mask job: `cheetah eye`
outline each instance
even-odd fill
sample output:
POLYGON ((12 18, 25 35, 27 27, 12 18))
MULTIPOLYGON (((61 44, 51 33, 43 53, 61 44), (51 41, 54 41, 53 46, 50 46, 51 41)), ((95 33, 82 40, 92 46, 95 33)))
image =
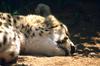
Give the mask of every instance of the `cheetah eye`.
POLYGON ((69 37, 66 37, 62 40, 58 40, 57 42, 58 44, 62 44, 65 43, 68 38, 69 37))
POLYGON ((65 37, 64 40, 67 40, 68 38, 69 37, 65 37))
POLYGON ((57 44, 61 44, 63 42, 59 40, 55 42, 57 42, 57 44))

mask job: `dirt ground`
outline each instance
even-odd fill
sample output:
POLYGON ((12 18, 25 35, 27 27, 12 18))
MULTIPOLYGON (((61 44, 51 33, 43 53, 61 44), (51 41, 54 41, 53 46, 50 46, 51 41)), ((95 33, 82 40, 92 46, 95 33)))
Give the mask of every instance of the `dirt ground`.
POLYGON ((77 56, 71 57, 62 57, 64 56, 60 57, 57 56, 53 57, 40 57, 26 56, 20 56, 20 58, 17 63, 18 64, 12 65, 15 66, 100 66, 100 58, 96 58, 82 57, 77 56))
POLYGON ((100 37, 92 37, 90 38, 82 37, 77 38, 80 40, 80 44, 77 44, 77 49, 76 53, 73 54, 73 56, 58 56, 50 57, 46 57, 32 56, 20 55, 18 60, 17 63, 16 63, 11 66, 100 66, 100 37))

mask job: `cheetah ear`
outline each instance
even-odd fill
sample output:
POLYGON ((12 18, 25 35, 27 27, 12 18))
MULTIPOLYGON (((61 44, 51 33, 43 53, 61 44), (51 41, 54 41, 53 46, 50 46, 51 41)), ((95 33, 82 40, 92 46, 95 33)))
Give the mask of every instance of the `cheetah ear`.
POLYGON ((66 25, 65 24, 61 24, 62 27, 64 27, 66 34, 66 35, 70 37, 70 34, 68 29, 66 25))
POLYGON ((49 6, 45 4, 41 3, 39 4, 38 4, 35 10, 35 13, 42 16, 46 17, 51 14, 51 11, 49 6))

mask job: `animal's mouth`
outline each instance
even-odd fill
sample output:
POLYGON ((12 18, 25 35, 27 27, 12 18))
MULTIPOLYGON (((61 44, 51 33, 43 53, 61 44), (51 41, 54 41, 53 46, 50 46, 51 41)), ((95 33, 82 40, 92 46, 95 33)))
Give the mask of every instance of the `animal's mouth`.
POLYGON ((74 55, 72 54, 76 52, 76 47, 75 46, 71 46, 71 53, 70 51, 71 55, 74 55))
POLYGON ((76 52, 76 47, 74 46, 70 46, 70 49, 64 47, 60 47, 61 49, 65 51, 65 56, 67 56, 74 55, 72 54, 76 52))

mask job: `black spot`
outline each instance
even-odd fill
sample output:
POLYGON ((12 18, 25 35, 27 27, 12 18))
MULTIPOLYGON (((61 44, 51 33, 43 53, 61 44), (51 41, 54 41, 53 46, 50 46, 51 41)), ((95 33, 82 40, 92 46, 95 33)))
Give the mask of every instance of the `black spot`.
POLYGON ((3 40, 3 44, 5 45, 7 41, 6 35, 4 35, 3 40))
POLYGON ((14 57, 15 55, 14 51, 13 53, 12 51, 10 54, 11 57, 14 57))
POLYGON ((22 24, 22 26, 21 24, 22 28, 26 27, 22 24))
POLYGON ((18 37, 19 38, 20 38, 19 34, 18 37))
POLYGON ((32 27, 28 28, 27 27, 26 31, 29 35, 32 30, 31 29, 31 28, 32 27))
POLYGON ((11 17, 12 16, 8 14, 7 16, 10 20, 11 17))
POLYGON ((42 30, 44 30, 44 28, 39 28, 42 30))
POLYGON ((7 22, 11 22, 10 18, 9 20, 8 18, 7 22))
POLYGON ((10 26, 11 24, 11 20, 9 18, 7 21, 9 24, 10 26))
POLYGON ((39 33, 40 36, 43 36, 41 35, 43 34, 39 33))
POLYGON ((28 37, 28 36, 25 32, 24 34, 27 39, 28 37))
POLYGON ((61 27, 63 27, 63 24, 60 24, 61 27))
POLYGON ((20 20, 20 17, 18 16, 17 15, 16 19, 20 20))
POLYGON ((7 23, 11 26, 13 25, 11 23, 7 23))
POLYGON ((49 29, 45 29, 45 31, 49 31, 49 29))
POLYGON ((2 43, 0 43, 0 47, 2 47, 2 43))
POLYGON ((38 31, 40 29, 36 28, 35 30, 38 31))
POLYGON ((16 37, 14 37, 13 39, 15 42, 16 38, 16 37))
POLYGON ((32 37, 35 36, 35 32, 34 34, 33 32, 32 37))
POLYGON ((51 26, 49 29, 55 28, 59 26, 60 25, 55 25, 57 26, 51 26))
POLYGON ((1 34, 3 32, 1 31, 0 31, 1 34))
POLYGON ((27 27, 29 27, 29 24, 27 24, 27 27))
POLYGON ((15 19, 13 21, 15 25, 17 23, 15 19))
POLYGON ((11 24, 11 20, 9 18, 7 21, 10 26, 11 24))
POLYGON ((66 35, 69 36, 70 36, 70 34, 67 30, 66 32, 66 35))
POLYGON ((42 36, 43 32, 44 31, 40 31, 39 35, 42 36))
POLYGON ((0 22, 0 27, 2 24, 2 22, 0 22))
POLYGON ((62 44, 65 43, 68 38, 66 36, 62 41, 61 39, 62 44))
POLYGON ((43 32, 44 31, 40 31, 41 35, 43 32))
POLYGON ((4 20, 7 18, 3 17, 1 18, 4 20))

